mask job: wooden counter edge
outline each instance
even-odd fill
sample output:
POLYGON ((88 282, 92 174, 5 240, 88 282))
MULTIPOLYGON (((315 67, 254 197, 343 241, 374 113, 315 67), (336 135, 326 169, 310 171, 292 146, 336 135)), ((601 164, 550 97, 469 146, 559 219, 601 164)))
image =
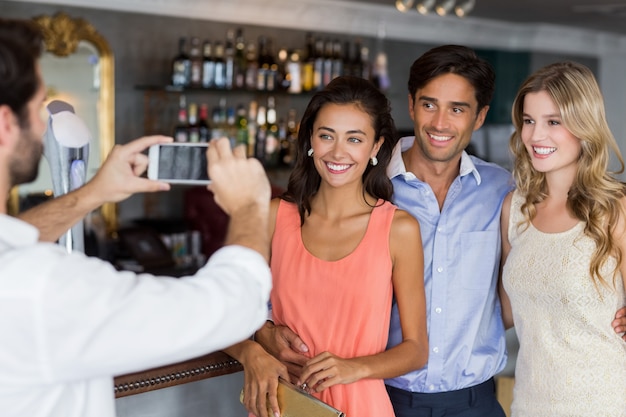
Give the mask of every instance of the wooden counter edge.
POLYGON ((222 351, 218 351, 210 354, 178 363, 120 376, 114 377, 114 389, 115 397, 118 398, 200 380, 238 372, 244 369, 240 363, 222 351))

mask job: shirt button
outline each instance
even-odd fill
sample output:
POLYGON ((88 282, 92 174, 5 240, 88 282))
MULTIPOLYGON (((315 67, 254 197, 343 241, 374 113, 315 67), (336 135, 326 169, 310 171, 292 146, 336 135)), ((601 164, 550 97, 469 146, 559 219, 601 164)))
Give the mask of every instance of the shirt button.
POLYGON ((438 353, 439 351, 438 347, 434 347, 433 350, 434 353, 438 353))
POLYGON ((438 307, 438 308, 435 309, 435 312, 439 314, 440 312, 441 314, 442 309, 438 307))
POLYGON ((437 227, 437 231, 440 232, 444 231, 443 230, 443 228, 441 227, 437 227))
POLYGON ((443 273, 443 267, 438 267, 437 270, 437 272, 441 273, 442 271, 443 273))
POLYGON ((431 384, 430 386, 429 384, 429 388, 431 391, 435 389, 435 386, 431 384))

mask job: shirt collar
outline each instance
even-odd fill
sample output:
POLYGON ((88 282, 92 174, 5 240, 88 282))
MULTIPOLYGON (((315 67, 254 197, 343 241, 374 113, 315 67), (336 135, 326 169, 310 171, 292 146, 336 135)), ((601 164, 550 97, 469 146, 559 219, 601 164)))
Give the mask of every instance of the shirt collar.
MULTIPOLYGON (((407 136, 400 139, 394 149, 388 169, 388 175, 390 179, 400 175, 408 174, 402 157, 402 153, 410 148, 413 144, 415 140, 415 136, 407 136)), ((481 182, 481 177, 472 160, 464 150, 461 155, 460 172, 459 176, 463 177, 471 173, 479 186, 481 182)))
POLYGON ((39 232, 37 228, 21 220, 4 214, 0 214, 0 245, 7 247, 20 247, 30 245, 36 243, 39 237, 39 232))

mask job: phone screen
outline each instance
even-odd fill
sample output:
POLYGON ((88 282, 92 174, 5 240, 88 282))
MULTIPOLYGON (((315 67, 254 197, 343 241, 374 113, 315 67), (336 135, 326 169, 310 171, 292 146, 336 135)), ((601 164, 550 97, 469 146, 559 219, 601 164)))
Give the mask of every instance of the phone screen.
POLYGON ((149 163, 148 178, 172 183, 187 184, 206 184, 210 182, 208 176, 206 154, 208 143, 170 143, 151 146, 149 152, 149 163))

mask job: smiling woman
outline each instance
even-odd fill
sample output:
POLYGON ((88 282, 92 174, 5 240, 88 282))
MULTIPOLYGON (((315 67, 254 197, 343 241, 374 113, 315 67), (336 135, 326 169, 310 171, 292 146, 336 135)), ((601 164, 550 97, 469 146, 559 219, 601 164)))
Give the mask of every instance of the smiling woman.
MULTIPOLYGON (((93 26, 83 19, 75 19, 63 13, 58 13, 53 16, 40 16, 33 19, 44 31, 46 53, 42 56, 41 64, 48 90, 49 99, 63 100, 73 105, 78 116, 87 122, 94 140, 90 147, 90 157, 88 165, 87 179, 91 178, 114 145, 114 66, 112 53, 107 41, 97 32, 93 26)), ((16 187, 12 190, 9 203, 10 213, 15 214, 20 211, 20 200, 30 193, 40 193, 50 189, 50 171, 45 160, 40 166, 38 180, 33 184, 16 187)), ((100 209, 105 222, 108 234, 114 232, 117 227, 116 208, 114 204, 107 204, 100 209)))

